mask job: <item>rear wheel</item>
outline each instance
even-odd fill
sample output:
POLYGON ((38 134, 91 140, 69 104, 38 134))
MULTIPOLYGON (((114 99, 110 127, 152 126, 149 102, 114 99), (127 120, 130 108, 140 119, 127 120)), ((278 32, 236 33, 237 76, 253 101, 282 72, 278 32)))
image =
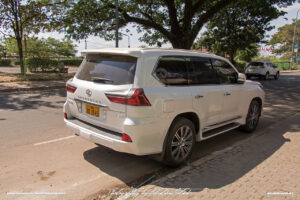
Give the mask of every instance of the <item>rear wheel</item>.
POLYGON ((279 73, 278 71, 274 77, 275 80, 278 80, 279 78, 279 73))
POLYGON ((167 165, 174 167, 179 166, 190 158, 195 144, 195 127, 193 123, 189 120, 185 118, 177 118, 172 124, 169 131, 168 136, 166 143, 164 162, 167 165))
POLYGON ((264 77, 265 80, 268 80, 269 78, 269 73, 268 71, 264 77))
POLYGON ((252 101, 249 107, 247 116, 246 120, 246 124, 240 127, 241 130, 246 132, 249 133, 253 132, 256 128, 258 124, 261 110, 260 102, 259 104, 258 100, 252 100, 252 101))

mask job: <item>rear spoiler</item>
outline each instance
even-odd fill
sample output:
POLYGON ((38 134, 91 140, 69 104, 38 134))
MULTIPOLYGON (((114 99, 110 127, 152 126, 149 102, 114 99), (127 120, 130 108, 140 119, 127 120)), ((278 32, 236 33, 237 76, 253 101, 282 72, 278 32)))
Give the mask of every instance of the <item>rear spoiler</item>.
POLYGON ((101 54, 118 55, 125 55, 135 57, 140 57, 141 55, 141 51, 139 50, 123 49, 119 48, 107 49, 109 48, 105 48, 101 49, 94 49, 84 50, 80 53, 84 56, 88 54, 101 54))

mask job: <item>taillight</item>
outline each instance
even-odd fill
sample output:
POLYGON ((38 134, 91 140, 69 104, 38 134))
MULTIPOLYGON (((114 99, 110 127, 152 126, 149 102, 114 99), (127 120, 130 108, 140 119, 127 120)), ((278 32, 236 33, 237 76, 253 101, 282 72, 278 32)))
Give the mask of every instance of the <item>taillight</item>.
POLYGON ((64 118, 67 119, 68 119, 67 115, 68 114, 64 113, 64 118))
POLYGON ((122 136, 122 141, 128 142, 132 142, 132 141, 130 137, 130 136, 125 133, 123 133, 122 136))
POLYGON ((66 90, 71 93, 74 93, 75 92, 77 88, 68 84, 66 84, 66 90))
POLYGON ((131 92, 129 92, 133 94, 129 96, 119 96, 110 94, 106 94, 107 98, 112 102, 117 103, 128 105, 137 106, 151 106, 151 105, 144 93, 143 89, 142 88, 136 89, 135 89, 131 92))

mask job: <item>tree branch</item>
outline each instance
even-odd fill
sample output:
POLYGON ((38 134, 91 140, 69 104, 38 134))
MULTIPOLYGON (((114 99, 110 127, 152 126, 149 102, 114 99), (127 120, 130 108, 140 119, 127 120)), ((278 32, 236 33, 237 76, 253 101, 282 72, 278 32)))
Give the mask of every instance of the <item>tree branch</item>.
POLYGON ((174 0, 164 0, 167 6, 168 10, 169 17, 170 19, 171 31, 173 34, 174 32, 177 33, 181 32, 181 29, 180 29, 177 17, 177 13, 175 5, 174 0))
POLYGON ((213 6, 213 7, 208 10, 207 11, 206 13, 199 17, 196 23, 193 27, 192 30, 192 37, 194 37, 195 38, 200 30, 203 26, 215 13, 219 11, 223 8, 230 4, 230 3, 234 1, 235 0, 220 0, 220 1, 213 6))

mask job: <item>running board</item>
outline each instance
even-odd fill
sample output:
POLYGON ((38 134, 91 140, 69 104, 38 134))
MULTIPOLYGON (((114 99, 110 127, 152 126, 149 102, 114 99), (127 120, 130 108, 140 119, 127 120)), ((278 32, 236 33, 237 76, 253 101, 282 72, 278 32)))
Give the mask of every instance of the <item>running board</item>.
POLYGON ((224 126, 211 130, 204 132, 203 133, 203 138, 206 139, 220 134, 223 133, 227 132, 236 128, 240 126, 240 124, 238 123, 231 123, 229 124, 228 124, 224 126))

